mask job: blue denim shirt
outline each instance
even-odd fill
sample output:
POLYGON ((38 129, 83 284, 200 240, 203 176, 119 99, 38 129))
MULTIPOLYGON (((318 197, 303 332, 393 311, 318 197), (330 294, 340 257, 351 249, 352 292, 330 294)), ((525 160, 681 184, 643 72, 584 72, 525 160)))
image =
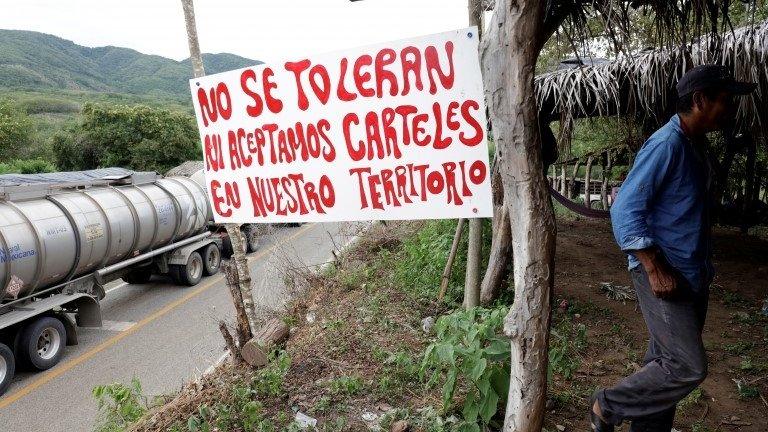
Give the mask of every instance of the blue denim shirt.
POLYGON ((708 187, 710 169, 705 155, 684 134, 679 118, 676 114, 671 120, 648 139, 637 154, 632 168, 623 184, 611 209, 611 217, 615 238, 621 249, 628 253, 629 268, 633 269, 641 264, 631 252, 653 246, 660 249, 666 259, 686 280, 695 293, 706 293, 714 273, 711 261, 708 187))

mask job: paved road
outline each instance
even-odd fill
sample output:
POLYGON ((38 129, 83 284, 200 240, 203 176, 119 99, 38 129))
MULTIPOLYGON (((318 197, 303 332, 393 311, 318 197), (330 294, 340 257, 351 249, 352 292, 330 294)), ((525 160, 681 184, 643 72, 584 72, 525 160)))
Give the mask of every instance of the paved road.
MULTIPOLYGON (((156 395, 179 389, 183 383, 200 375, 223 357, 223 343, 217 324, 221 318, 233 323, 234 312, 223 276, 219 274, 202 280, 197 286, 189 288, 175 286, 160 278, 144 285, 129 285, 119 281, 107 287, 109 295, 101 302, 105 326, 100 329, 80 329, 80 345, 67 347, 66 355, 58 366, 46 372, 20 374, 0 402, 0 432, 91 431, 97 414, 96 404, 91 395, 91 389, 97 385, 115 382, 129 382, 133 376, 140 380, 147 394, 156 395)), ((308 224, 294 228, 280 228, 263 240, 260 250, 248 257, 254 283, 254 299, 265 308, 277 308, 287 299, 281 269, 290 266, 314 266, 332 259, 331 251, 343 247, 359 229, 359 225, 344 223, 308 224)))

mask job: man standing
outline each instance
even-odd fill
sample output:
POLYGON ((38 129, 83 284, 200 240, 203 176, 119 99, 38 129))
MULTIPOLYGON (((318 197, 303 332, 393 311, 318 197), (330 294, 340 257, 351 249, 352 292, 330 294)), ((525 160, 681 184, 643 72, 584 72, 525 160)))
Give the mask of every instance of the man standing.
POLYGON ((592 396, 591 427, 597 432, 613 431, 614 425, 631 420, 631 431, 666 432, 671 430, 677 404, 703 381, 707 373, 707 359, 701 336, 707 310, 708 288, 714 275, 711 260, 709 192, 711 168, 706 155, 708 145, 705 134, 728 126, 735 116, 736 96, 749 94, 757 87, 751 83, 736 82, 724 66, 704 65, 693 68, 682 77, 677 85, 677 115, 648 139, 640 150, 611 210, 613 229, 618 244, 628 255, 629 267, 642 313, 650 335, 650 340, 642 368, 609 388, 599 390, 592 396))

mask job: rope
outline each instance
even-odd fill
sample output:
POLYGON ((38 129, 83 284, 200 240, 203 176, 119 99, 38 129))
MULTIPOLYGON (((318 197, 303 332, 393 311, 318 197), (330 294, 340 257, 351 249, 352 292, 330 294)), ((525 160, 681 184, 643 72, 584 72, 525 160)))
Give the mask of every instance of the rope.
POLYGON ((561 194, 548 183, 547 183, 550 193, 554 199, 570 210, 585 217, 601 219, 610 219, 610 211, 589 208, 575 203, 561 194))

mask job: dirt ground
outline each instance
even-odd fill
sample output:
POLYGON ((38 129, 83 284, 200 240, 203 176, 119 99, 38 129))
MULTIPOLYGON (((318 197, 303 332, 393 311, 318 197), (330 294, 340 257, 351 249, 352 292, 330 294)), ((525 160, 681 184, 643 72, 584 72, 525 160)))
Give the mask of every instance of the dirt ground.
MULTIPOLYGON (((768 241, 720 228, 715 230, 714 257, 717 274, 711 294, 708 316, 703 335, 709 361, 709 375, 698 393, 688 399, 678 411, 675 426, 678 430, 709 431, 768 431, 768 403, 765 398, 768 393, 768 319, 760 314, 763 300, 768 296, 768 241), (742 385, 741 394, 734 379, 742 385)), ((547 428, 554 431, 557 425, 564 425, 569 430, 589 430, 584 414, 587 404, 585 397, 593 388, 608 386, 637 368, 647 342, 647 334, 641 314, 634 301, 621 302, 607 298, 599 287, 602 281, 630 287, 631 283, 623 253, 616 247, 607 222, 558 220, 555 296, 559 304, 564 299, 587 307, 580 318, 586 324, 589 343, 580 366, 572 381, 555 380, 552 393, 570 392, 576 395, 568 406, 557 406, 548 413, 547 428)))

